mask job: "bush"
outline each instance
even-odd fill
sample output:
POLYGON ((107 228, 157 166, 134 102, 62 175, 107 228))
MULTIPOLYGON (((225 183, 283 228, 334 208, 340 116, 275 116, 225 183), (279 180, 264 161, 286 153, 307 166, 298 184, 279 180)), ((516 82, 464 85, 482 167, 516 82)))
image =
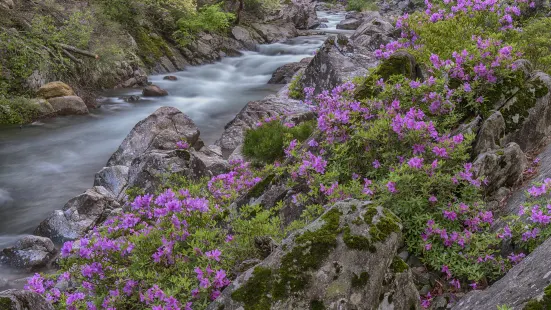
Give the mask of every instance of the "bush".
POLYGON ((378 11, 379 9, 376 2, 372 0, 349 0, 347 5, 346 8, 347 11, 359 11, 357 12, 366 11, 378 11))
POLYGON ((289 86, 289 98, 295 99, 298 100, 304 99, 304 92, 301 81, 300 81, 303 75, 302 72, 294 77, 289 86))
POLYGON ((201 8, 198 13, 193 12, 178 20, 178 30, 174 34, 182 45, 185 45, 190 42, 197 33, 204 31, 214 33, 220 33, 225 31, 230 27, 232 22, 235 18, 235 14, 225 12, 222 10, 220 5, 211 5, 201 8))
POLYGON ((255 129, 248 130, 246 133, 243 148, 243 154, 254 161, 266 163, 273 163, 275 160, 280 159, 284 156, 284 142, 293 140, 304 141, 310 136, 314 128, 314 123, 311 121, 305 122, 294 127, 290 128, 282 124, 278 121, 272 121, 261 126, 255 129))
POLYGON ((29 123, 39 115, 38 105, 34 103, 27 98, 23 97, 17 97, 9 99, 0 97, 0 124, 22 124, 29 123))
POLYGON ((551 75, 551 34, 548 29, 551 29, 551 18, 547 17, 542 18, 534 18, 529 20, 513 41, 522 52, 524 57, 532 63, 535 69, 542 70, 551 75))

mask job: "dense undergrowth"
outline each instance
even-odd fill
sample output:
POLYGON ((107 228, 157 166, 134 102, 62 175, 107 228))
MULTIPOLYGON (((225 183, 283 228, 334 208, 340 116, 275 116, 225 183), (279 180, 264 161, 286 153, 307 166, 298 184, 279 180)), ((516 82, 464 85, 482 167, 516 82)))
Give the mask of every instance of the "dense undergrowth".
MULTIPOLYGON (((546 34, 539 31, 550 19, 535 15, 529 2, 479 2, 447 1, 439 4, 429 2, 427 11, 400 18, 397 25, 402 31, 402 38, 376 52, 381 59, 391 59, 397 50, 408 50, 422 64, 426 77, 413 80, 402 75, 374 70, 371 76, 314 96, 313 89, 305 89, 307 103, 317 115, 316 133, 301 144, 297 136, 285 146, 286 166, 276 162, 257 170, 242 162, 234 163, 232 171, 201 182, 170 183, 156 195, 130 197, 131 209, 97 228, 82 240, 65 243, 62 250, 61 272, 57 275, 33 277, 27 288, 44 295, 59 308, 80 309, 149 307, 155 309, 204 309, 231 280, 238 265, 246 259, 262 257, 254 245, 254 237, 271 237, 279 241, 290 231, 305 226, 324 211, 319 205, 351 197, 372 201, 393 211, 402 220, 406 247, 432 270, 439 272, 448 281, 434 291, 474 289, 484 287, 501 276, 550 235, 551 212, 547 207, 551 179, 529 189, 529 203, 522 207, 518 215, 502 218, 484 203, 484 176, 476 177, 470 159, 473 134, 451 133, 461 122, 475 115, 486 116, 494 107, 495 100, 511 86, 534 89, 520 74, 515 61, 527 57, 538 69, 547 69, 550 52, 543 47, 529 44, 531 39, 547 44, 546 34), (308 206, 303 218, 283 229, 278 213, 281 203, 271 210, 249 205, 236 210, 229 206, 236 198, 254 188, 268 175, 270 179, 285 180, 287 187, 305 183, 309 189, 293 196, 292 204, 308 206), (70 280, 76 288, 62 293, 55 284, 70 280), (501 244, 509 240, 516 250, 503 255, 501 244), (505 223, 497 232, 491 229, 498 219, 505 223)), ((278 147, 285 141, 272 131, 285 129, 284 125, 266 119, 267 123, 247 135, 253 142, 278 147)), ((249 154, 254 160, 268 162, 278 159, 281 150, 249 154)), ((422 306, 428 307, 432 298, 430 294, 422 298, 422 306)), ((533 90, 530 101, 542 95, 533 90)))

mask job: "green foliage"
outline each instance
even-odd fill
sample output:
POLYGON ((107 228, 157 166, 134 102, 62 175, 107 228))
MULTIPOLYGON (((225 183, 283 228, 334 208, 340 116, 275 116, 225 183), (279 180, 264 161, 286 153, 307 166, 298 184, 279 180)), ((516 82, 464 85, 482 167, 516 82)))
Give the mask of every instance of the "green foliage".
POLYGON ((390 266, 390 269, 395 273, 402 273, 410 268, 408 266, 400 257, 396 256, 395 256, 390 266))
POLYGON ((293 140, 304 141, 310 136, 314 128, 314 123, 310 121, 302 123, 292 128, 288 128, 279 121, 272 121, 261 126, 255 129, 248 130, 245 135, 243 150, 243 154, 252 160, 264 163, 272 163, 276 160, 281 159, 284 155, 284 142, 293 140))
POLYGON ((349 11, 360 11, 358 12, 365 11, 378 11, 379 9, 377 4, 376 1, 370 0, 348 0, 348 5, 347 3, 346 10, 349 11))
POLYGON ((551 27, 551 17, 544 17, 542 18, 533 18, 527 21, 520 32, 518 32, 516 37, 512 40, 523 53, 523 58, 525 58, 531 62, 535 69, 541 70, 549 74, 551 73, 551 33, 548 31, 551 27))
POLYGON ((0 124, 24 124, 29 122, 35 119, 39 114, 39 108, 38 104, 24 97, 6 98, 0 96, 0 124))
POLYGON ((214 33, 221 33, 228 30, 236 16, 232 13, 225 12, 222 10, 220 5, 211 5, 201 8, 198 13, 192 12, 177 21, 178 29, 174 34, 178 39, 181 45, 185 45, 190 42, 197 33, 204 31, 214 33))
POLYGON ((364 271, 359 275, 354 274, 353 278, 351 283, 353 288, 361 288, 365 286, 368 282, 369 278, 369 273, 364 271))
POLYGON ((304 73, 300 73, 295 76, 292 80, 289 86, 289 98, 300 100, 304 99, 304 92, 303 87, 301 81, 303 74, 304 73))

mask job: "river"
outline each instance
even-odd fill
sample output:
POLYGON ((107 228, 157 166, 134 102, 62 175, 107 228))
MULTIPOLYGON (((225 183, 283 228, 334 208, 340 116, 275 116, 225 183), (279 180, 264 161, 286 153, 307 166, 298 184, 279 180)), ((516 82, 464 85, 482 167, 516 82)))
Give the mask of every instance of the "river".
MULTIPOLYGON (((135 103, 127 103, 117 97, 124 95, 140 95, 141 89, 126 89, 106 92, 107 99, 101 107, 93 110, 86 116, 59 117, 20 128, 16 127, 0 128, 0 249, 10 245, 22 235, 30 233, 55 209, 61 209, 68 200, 91 187, 95 173, 100 170, 135 124, 162 106, 174 106, 190 116, 201 130, 201 138, 208 144, 212 144, 221 134, 224 126, 250 101, 260 99, 279 90, 282 85, 267 85, 272 73, 280 66, 312 56, 325 39, 325 34, 294 38, 282 43, 260 45, 255 52, 245 51, 241 57, 225 58, 216 63, 193 67, 170 74, 178 77, 178 81, 164 81, 163 75, 151 76, 150 81, 169 91, 169 96, 160 98, 144 98, 135 103)), ((319 12, 320 18, 329 18, 327 31, 334 32, 336 24, 343 19, 343 14, 319 12)))

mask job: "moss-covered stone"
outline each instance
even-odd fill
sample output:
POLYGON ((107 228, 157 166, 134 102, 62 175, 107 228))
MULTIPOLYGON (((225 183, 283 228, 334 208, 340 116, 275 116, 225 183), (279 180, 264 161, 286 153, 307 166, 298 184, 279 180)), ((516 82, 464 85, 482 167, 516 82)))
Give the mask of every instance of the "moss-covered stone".
POLYGON ((13 301, 10 298, 6 297, 0 297, 0 309, 11 309, 13 305, 13 301))
POLYGON ((322 301, 316 300, 312 300, 310 303, 310 310, 324 310, 326 309, 324 303, 322 301))
POLYGON ((149 31, 144 28, 139 28, 135 30, 134 37, 138 46, 138 55, 146 65, 151 66, 155 64, 158 59, 164 56, 170 57, 174 56, 172 51, 164 39, 159 35, 150 33, 149 31))
POLYGON ((524 310, 550 310, 551 308, 551 284, 544 289, 544 294, 541 300, 531 300, 527 303, 523 309, 524 310))
POLYGON ((369 279, 369 275, 368 272, 363 271, 360 275, 357 275, 355 274, 352 279, 351 284, 353 288, 359 288, 364 287, 367 283, 369 279))
POLYGON ((343 240, 347 247, 353 249, 363 251, 368 250, 374 253, 375 249, 371 242, 369 238, 357 235, 352 234, 349 226, 346 226, 343 231, 343 240))
POLYGON ((397 217, 389 211, 385 210, 386 211, 383 217, 380 217, 376 225, 371 226, 370 231, 370 235, 372 242, 383 242, 389 237, 391 233, 400 231, 400 227, 398 224, 397 217))
POLYGON ((272 285, 271 277, 272 275, 272 270, 267 268, 260 267, 256 267, 251 278, 241 287, 232 293, 232 298, 235 300, 243 303, 246 310, 262 310, 270 308, 271 300, 269 294, 271 293, 272 285))
POLYGON ((396 256, 395 256, 390 266, 390 270, 395 273, 402 273, 408 270, 409 268, 409 267, 400 257, 396 256))

